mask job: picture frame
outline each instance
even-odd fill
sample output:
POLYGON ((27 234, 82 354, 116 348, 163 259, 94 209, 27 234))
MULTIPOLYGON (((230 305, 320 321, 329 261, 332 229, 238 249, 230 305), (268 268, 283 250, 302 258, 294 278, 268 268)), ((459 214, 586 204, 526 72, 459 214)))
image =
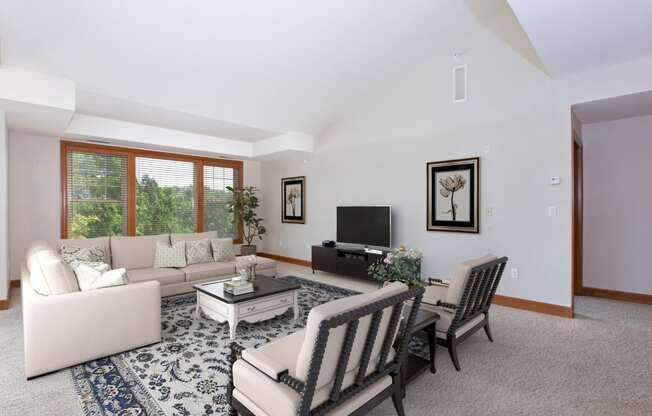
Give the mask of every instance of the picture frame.
POLYGON ((305 220, 306 216, 305 212, 305 176, 299 176, 295 177, 281 178, 281 219, 282 223, 286 223, 305 224, 305 220))
POLYGON ((427 219, 426 230, 431 231, 438 231, 472 233, 479 233, 480 227, 479 221, 480 173, 480 157, 471 157, 473 158, 458 159, 426 163, 427 183, 427 219))

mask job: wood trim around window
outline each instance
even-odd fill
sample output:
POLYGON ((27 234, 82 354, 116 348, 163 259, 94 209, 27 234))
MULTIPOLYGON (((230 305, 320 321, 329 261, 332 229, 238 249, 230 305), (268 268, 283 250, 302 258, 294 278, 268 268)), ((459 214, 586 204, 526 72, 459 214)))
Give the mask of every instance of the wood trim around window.
MULTIPOLYGON (((62 139, 60 143, 61 201, 61 239, 68 239, 67 224, 68 213, 67 164, 67 156, 69 151, 83 151, 128 156, 128 162, 127 172, 128 178, 128 203, 127 236, 136 236, 136 157, 146 157, 191 162, 195 164, 196 176, 196 201, 197 207, 196 232, 203 232, 203 165, 226 167, 237 169, 239 186, 243 186, 243 162, 234 160, 212 158, 139 149, 67 141, 62 139)), ((242 229, 242 224, 238 224, 239 233, 238 238, 233 241, 237 244, 241 243, 242 229)))

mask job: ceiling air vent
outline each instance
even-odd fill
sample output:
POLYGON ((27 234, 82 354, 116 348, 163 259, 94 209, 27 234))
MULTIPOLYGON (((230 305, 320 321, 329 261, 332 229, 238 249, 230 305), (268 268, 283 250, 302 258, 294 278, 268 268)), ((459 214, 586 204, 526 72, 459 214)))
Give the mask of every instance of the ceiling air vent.
POLYGON ((452 71, 453 93, 453 103, 457 103, 466 101, 468 97, 468 64, 463 65, 455 66, 452 71))

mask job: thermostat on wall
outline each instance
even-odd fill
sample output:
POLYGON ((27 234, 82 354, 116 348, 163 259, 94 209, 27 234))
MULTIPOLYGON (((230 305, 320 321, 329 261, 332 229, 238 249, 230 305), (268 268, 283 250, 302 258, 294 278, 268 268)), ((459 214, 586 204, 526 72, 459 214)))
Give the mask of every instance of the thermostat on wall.
POLYGON ((550 185, 559 185, 561 184, 561 180, 560 176, 551 176, 550 179, 550 185))

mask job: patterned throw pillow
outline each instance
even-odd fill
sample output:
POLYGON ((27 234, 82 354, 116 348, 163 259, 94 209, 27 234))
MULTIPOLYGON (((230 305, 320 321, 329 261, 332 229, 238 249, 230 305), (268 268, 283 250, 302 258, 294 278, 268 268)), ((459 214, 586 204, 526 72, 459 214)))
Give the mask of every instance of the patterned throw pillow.
POLYGON ((211 241, 207 239, 202 240, 192 241, 186 241, 186 257, 188 265, 192 264, 209 262, 213 262, 213 257, 211 251, 211 241))
POLYGON ((97 246, 85 248, 75 247, 71 247, 63 245, 60 249, 60 253, 64 261, 72 267, 75 268, 82 263, 107 263, 107 257, 103 248, 97 246))
POLYGON ((231 261, 235 259, 235 253, 233 245, 233 242, 231 238, 219 238, 217 239, 212 239, 211 243, 213 254, 214 261, 219 262, 226 262, 231 261))
POLYGON ((127 284, 126 269, 123 268, 111 270, 108 264, 102 262, 103 266, 99 266, 98 263, 81 263, 75 270, 79 286, 81 291, 90 290, 108 287, 123 285, 127 284))
POLYGON ((186 260, 186 241, 180 241, 171 246, 165 243, 159 242, 156 243, 156 248, 154 264, 155 268, 175 268, 185 267, 187 263, 186 260))

